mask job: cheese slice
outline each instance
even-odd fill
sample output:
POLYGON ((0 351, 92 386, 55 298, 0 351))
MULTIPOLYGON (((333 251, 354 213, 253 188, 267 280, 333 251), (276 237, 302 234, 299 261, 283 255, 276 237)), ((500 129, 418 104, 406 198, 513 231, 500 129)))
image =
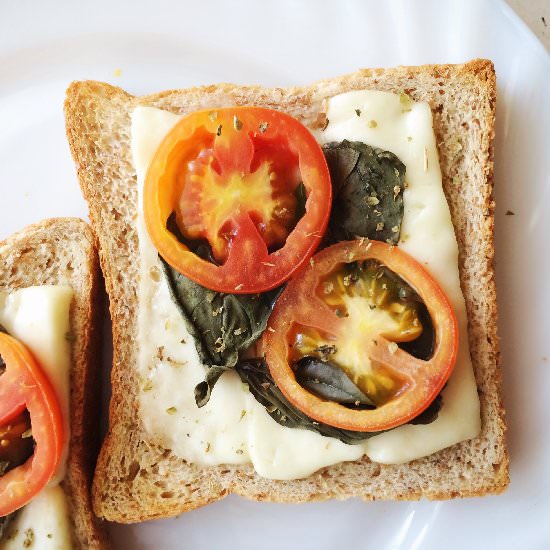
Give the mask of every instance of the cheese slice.
POLYGON ((356 460, 365 454, 373 460, 385 463, 399 463, 421 457, 458 442, 476 436, 480 429, 479 402, 468 349, 465 307, 458 276, 458 250, 450 215, 443 191, 430 109, 427 104, 408 102, 404 106, 400 96, 383 92, 361 91, 334 97, 328 103, 329 126, 316 137, 321 142, 348 139, 359 140, 394 152, 406 165, 408 187, 404 196, 405 212, 400 245, 425 265, 444 288, 455 307, 462 337, 457 367, 444 392, 443 405, 437 421, 425 426, 404 426, 353 446, 309 431, 282 427, 273 420, 242 384, 235 372, 226 372, 218 382, 207 405, 199 410, 194 403, 193 388, 204 376, 204 369, 176 305, 172 302, 166 282, 162 276, 157 253, 147 233, 143 218, 142 197, 145 174, 158 145, 180 117, 155 108, 137 107, 132 114, 132 149, 138 180, 138 232, 140 251, 139 323, 138 334, 140 345, 138 368, 141 378, 141 389, 139 393, 140 414, 151 439, 187 461, 201 465, 252 463, 256 471, 262 476, 275 479, 295 479, 308 476, 320 468, 344 461, 356 460))
POLYGON ((0 550, 19 550, 29 548, 39 550, 72 550, 71 531, 67 499, 61 487, 57 485, 45 489, 19 512, 14 520, 9 526, 6 536, 0 543, 0 550))

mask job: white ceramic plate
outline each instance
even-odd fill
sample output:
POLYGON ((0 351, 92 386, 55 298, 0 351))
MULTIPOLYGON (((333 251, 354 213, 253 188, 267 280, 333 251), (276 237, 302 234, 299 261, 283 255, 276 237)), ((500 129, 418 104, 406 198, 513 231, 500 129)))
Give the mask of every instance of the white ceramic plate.
POLYGON ((550 549, 550 266, 547 239, 550 234, 550 100, 550 58, 541 45, 503 2, 467 0, 339 1, 223 1, 181 2, 174 0, 144 2, 97 0, 93 2, 0 2, 0 238, 40 218, 62 215, 87 215, 65 139, 62 109, 65 88, 71 80, 88 78, 108 81, 137 94, 220 81, 274 85, 300 84, 370 66, 460 62, 476 57, 489 57, 495 61, 499 87, 496 153, 496 198, 497 266, 503 370, 511 457, 511 486, 503 496, 438 503, 329 502, 296 506, 254 503, 233 496, 179 518, 111 529, 117 548, 124 549, 250 550, 399 549, 550 549))

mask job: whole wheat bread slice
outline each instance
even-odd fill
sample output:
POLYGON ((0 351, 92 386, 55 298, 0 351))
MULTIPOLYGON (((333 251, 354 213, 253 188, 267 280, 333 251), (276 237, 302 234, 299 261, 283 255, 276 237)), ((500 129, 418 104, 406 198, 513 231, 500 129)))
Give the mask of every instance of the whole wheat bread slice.
POLYGON ((501 492, 508 483, 508 461, 498 365, 498 343, 496 331, 496 303, 493 264, 493 144, 496 90, 493 64, 485 59, 465 64, 362 70, 353 74, 316 83, 309 87, 265 89, 260 87, 225 84, 170 91, 143 97, 134 97, 119 88, 95 81, 74 82, 68 90, 65 107, 68 140, 75 161, 83 194, 88 202, 92 226, 99 238, 101 266, 104 272, 113 323, 114 354, 109 432, 102 448, 94 480, 93 497, 96 514, 114 521, 132 522, 175 515, 219 499, 232 492, 258 500, 297 502, 357 496, 367 499, 441 499, 501 492), (130 114, 137 105, 147 105, 182 114, 200 109, 246 104, 283 110, 312 127, 316 122, 325 98, 357 88, 407 92, 414 100, 427 101, 432 109, 445 190, 459 243, 461 280, 469 317, 469 339, 481 403, 482 435, 409 464, 384 466, 364 459, 328 467, 303 480, 275 481, 257 476, 251 467, 225 465, 205 469, 185 462, 167 450, 151 444, 138 415, 136 357, 137 296, 139 263, 136 227, 136 176, 130 149, 130 114))
POLYGON ((74 548, 82 550, 105 550, 109 547, 106 533, 101 522, 92 512, 90 491, 94 466, 98 449, 99 411, 100 407, 99 390, 98 334, 97 306, 99 270, 94 235, 86 222, 76 218, 58 218, 46 220, 23 229, 0 243, 0 289, 10 291, 34 285, 70 285, 73 289, 74 295, 70 312, 72 365, 70 376, 70 396, 71 432, 67 472, 62 484, 69 501, 73 531, 74 548))

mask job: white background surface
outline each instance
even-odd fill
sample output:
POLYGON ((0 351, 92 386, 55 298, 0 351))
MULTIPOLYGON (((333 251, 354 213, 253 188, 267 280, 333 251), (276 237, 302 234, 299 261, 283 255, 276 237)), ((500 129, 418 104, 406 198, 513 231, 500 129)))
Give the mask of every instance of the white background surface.
POLYGON ((64 134, 62 107, 65 88, 71 80, 89 78, 111 82, 137 94, 220 81, 274 85, 300 84, 369 66, 461 62, 478 56, 494 60, 499 84, 496 154, 496 193, 497 281, 499 296, 502 360, 512 465, 510 489, 503 496, 438 503, 329 502, 296 506, 254 503, 233 497, 175 519, 112 529, 118 549, 207 550, 238 548, 242 550, 319 550, 343 548, 387 550, 408 549, 550 549, 550 298, 548 246, 550 231, 550 178, 548 169, 550 146, 550 57, 505 3, 495 0, 415 0, 275 1, 129 2, 37 2, 0 0, 0 239, 28 223, 56 215, 86 215, 64 134))
POLYGON ((550 0, 506 0, 507 2, 525 22, 545 46, 547 50, 550 50, 550 0))

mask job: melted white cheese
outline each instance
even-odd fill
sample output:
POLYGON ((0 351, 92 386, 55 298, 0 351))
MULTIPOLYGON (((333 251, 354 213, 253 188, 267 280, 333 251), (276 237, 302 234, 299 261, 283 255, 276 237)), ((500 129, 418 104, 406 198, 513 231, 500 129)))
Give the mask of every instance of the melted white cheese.
POLYGON ((20 511, 9 527, 5 538, 0 544, 0 550, 20 550, 26 548, 41 550, 69 550, 73 548, 71 538, 71 530, 67 500, 62 489, 59 485, 45 489, 20 511))
MULTIPOLYGON (((356 460, 365 454, 374 460, 385 463, 399 463, 421 457, 458 442, 476 436, 480 428, 479 405, 466 336, 462 337, 457 367, 445 390, 442 409, 437 420, 426 426, 404 426, 354 446, 304 430, 284 428, 271 419, 233 372, 225 373, 215 387, 209 403, 202 409, 196 408, 192 389, 204 376, 204 370, 177 308, 171 300, 166 282, 161 274, 157 253, 146 231, 140 205, 138 216, 138 231, 140 247, 139 334, 140 345, 139 370, 141 377, 140 406, 142 421, 152 439, 186 460, 201 465, 251 463, 261 476, 276 479, 295 479, 309 475, 322 467, 345 461, 356 460)), ((328 104, 329 127, 316 137, 322 142, 353 138, 394 152, 406 164, 408 188, 404 196, 405 206, 401 246, 425 265, 445 289, 455 308, 462 336, 467 334, 465 307, 459 284, 457 261, 458 250, 447 204, 443 192, 430 110, 427 104, 411 103, 405 111, 398 96, 389 93, 360 91, 335 97, 328 104)), ((143 181, 149 164, 161 140, 180 117, 154 108, 138 107, 132 115, 132 148, 138 179, 139 201, 141 205, 143 181)))
POLYGON ((25 344, 32 352, 55 389, 63 414, 67 437, 62 461, 56 473, 46 488, 19 512, 8 531, 12 536, 0 544, 0 550, 7 550, 25 548, 24 542, 34 536, 34 543, 28 547, 43 550, 60 550, 71 549, 71 530, 65 493, 59 484, 65 474, 68 449, 68 440, 70 433, 69 410, 70 345, 67 338, 70 327, 70 307, 74 291, 68 286, 48 286, 44 285, 25 288, 10 292, 0 291, 0 322, 10 334, 25 344))

